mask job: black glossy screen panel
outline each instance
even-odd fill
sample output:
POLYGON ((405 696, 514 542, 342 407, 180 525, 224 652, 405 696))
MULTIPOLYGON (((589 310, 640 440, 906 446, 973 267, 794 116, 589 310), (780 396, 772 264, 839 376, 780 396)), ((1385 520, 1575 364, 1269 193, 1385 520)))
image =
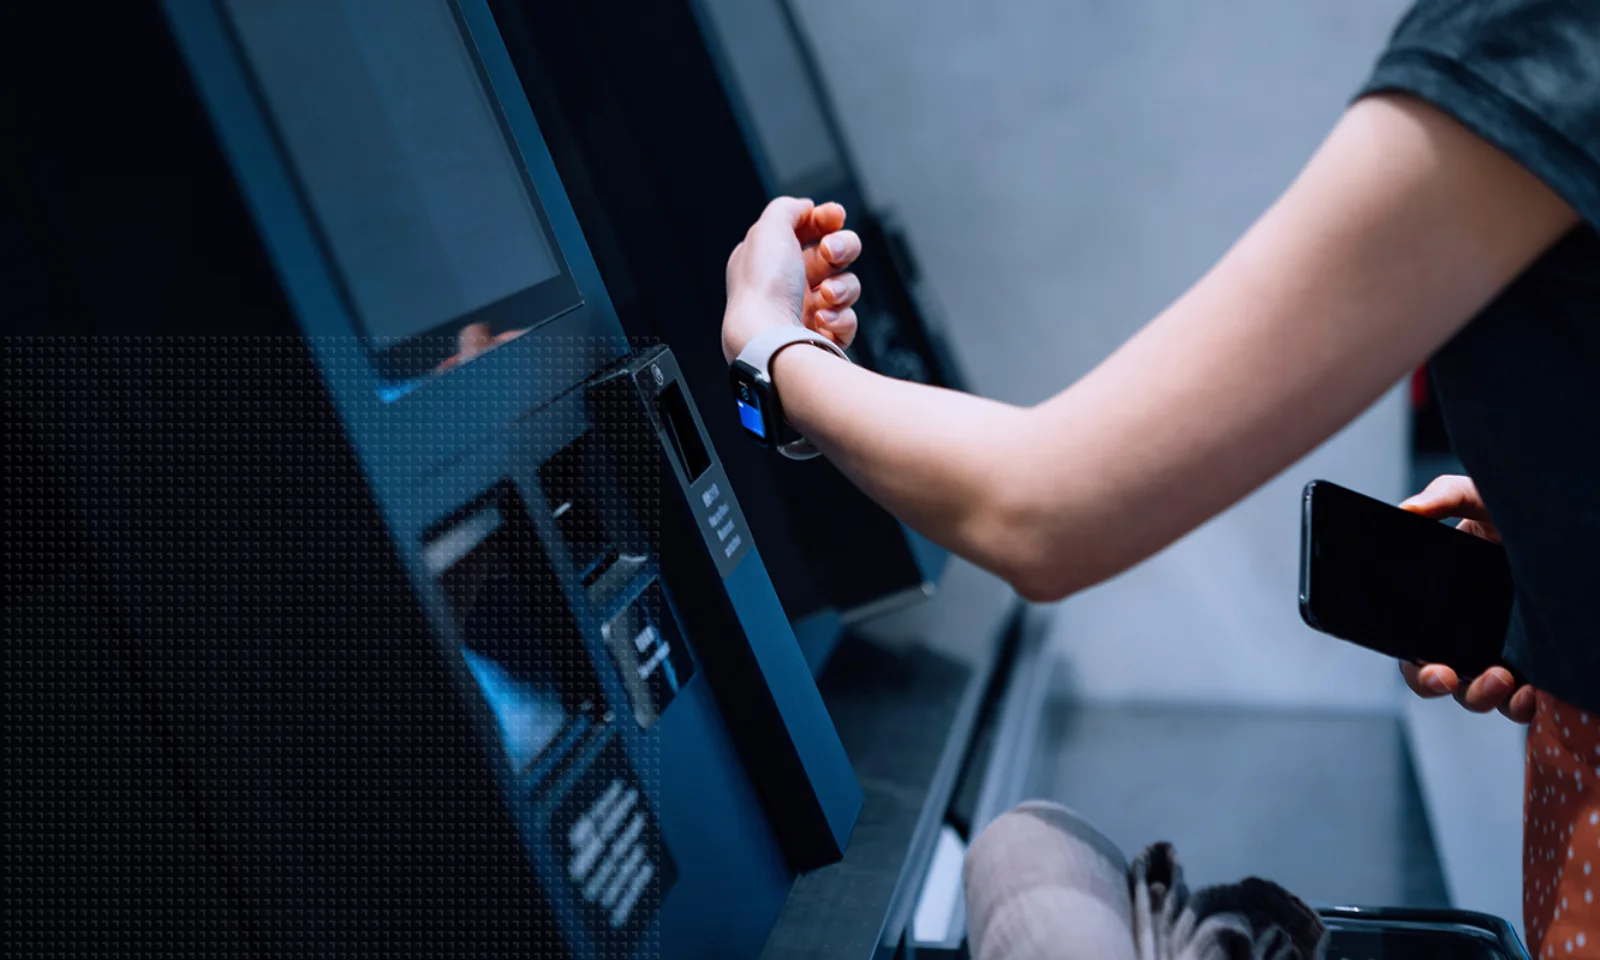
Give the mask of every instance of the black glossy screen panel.
POLYGON ((453 13, 444 2, 409 2, 407 16, 394 16, 387 0, 225 0, 224 6, 333 261, 373 351, 384 352, 412 338, 468 321, 487 322, 495 334, 524 329, 579 302, 548 231, 453 13), (556 285, 530 301, 528 296, 554 281, 556 285))

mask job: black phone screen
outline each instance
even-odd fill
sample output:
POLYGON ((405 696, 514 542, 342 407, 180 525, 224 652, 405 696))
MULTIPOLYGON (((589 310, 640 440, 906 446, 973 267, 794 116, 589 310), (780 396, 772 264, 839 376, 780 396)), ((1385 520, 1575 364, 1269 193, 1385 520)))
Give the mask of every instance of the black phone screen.
POLYGON ((1503 547, 1325 481, 1313 481, 1305 490, 1300 604, 1303 618, 1313 628, 1400 659, 1443 663, 1470 677, 1500 662, 1514 591, 1503 547))

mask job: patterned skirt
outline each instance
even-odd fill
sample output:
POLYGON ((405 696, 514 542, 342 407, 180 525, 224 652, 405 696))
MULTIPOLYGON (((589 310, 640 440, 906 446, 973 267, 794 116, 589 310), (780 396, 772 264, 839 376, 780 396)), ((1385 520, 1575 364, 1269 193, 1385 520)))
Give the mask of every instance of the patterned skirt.
POLYGON ((1536 958, 1600 958, 1600 835, 1600 715, 1590 714, 1540 691, 1536 715, 1527 740, 1526 786, 1524 824, 1524 928, 1530 954, 1536 958))

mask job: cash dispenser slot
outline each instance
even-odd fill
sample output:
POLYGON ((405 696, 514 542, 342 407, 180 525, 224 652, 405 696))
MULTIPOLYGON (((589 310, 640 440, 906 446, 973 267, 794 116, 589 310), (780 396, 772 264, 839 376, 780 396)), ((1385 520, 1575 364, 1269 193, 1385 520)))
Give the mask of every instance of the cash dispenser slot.
MULTIPOLYGON (((656 623, 667 623, 666 596, 671 595, 729 730, 789 864, 802 871, 839 860, 863 801, 860 787, 760 558, 725 473, 705 437, 704 430, 671 350, 659 345, 636 353, 590 387, 588 397, 594 435, 612 466, 612 485, 638 524, 647 551, 673 560, 661 566, 661 593, 644 590, 644 612, 658 611, 656 623)), ((629 620, 617 636, 627 636, 639 621, 629 620)))
POLYGON ((433 528, 424 537, 422 556, 426 567, 445 594, 463 644, 463 655, 495 718, 506 757, 514 773, 529 771, 544 759, 555 760, 599 730, 608 719, 605 696, 584 648, 580 629, 520 497, 512 485, 505 482, 433 528))

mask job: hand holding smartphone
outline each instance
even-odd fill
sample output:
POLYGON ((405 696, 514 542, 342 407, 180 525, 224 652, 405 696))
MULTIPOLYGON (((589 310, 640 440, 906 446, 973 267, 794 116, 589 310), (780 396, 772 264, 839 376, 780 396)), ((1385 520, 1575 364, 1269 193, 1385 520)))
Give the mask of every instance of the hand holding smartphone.
POLYGON ((1319 479, 1306 486, 1303 499, 1300 607, 1303 620, 1312 628, 1404 661, 1448 664, 1462 677, 1475 676, 1502 662, 1503 648, 1514 590, 1503 546, 1319 479))

